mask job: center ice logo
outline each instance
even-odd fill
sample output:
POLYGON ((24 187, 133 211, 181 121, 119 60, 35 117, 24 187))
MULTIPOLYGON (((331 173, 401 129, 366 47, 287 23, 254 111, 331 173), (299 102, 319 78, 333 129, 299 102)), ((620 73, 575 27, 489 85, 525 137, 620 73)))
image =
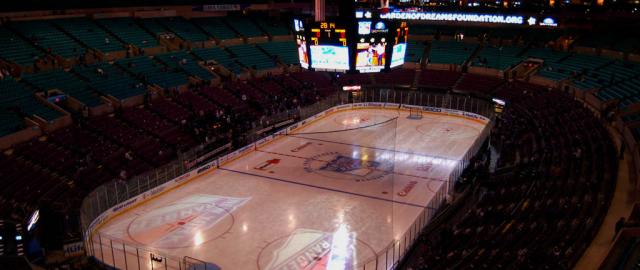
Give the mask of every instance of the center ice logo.
POLYGON ((348 173, 361 176, 365 176, 376 170, 380 166, 380 162, 371 161, 367 161, 344 156, 338 155, 324 166, 320 168, 321 170, 332 171, 342 173, 348 173))
POLYGON ((354 180, 357 182, 376 180, 380 179, 387 175, 393 173, 393 163, 387 160, 367 160, 357 157, 350 157, 337 152, 328 152, 307 158, 303 164, 305 171, 319 174, 327 177, 354 180))
POLYGON ((173 248, 195 246, 214 238, 219 234, 214 227, 227 217, 229 217, 234 210, 238 208, 251 198, 246 198, 224 197, 220 196, 199 194, 188 197, 178 201, 173 204, 153 210, 133 220, 129 226, 128 231, 130 237, 135 241, 144 245, 159 248, 173 248))

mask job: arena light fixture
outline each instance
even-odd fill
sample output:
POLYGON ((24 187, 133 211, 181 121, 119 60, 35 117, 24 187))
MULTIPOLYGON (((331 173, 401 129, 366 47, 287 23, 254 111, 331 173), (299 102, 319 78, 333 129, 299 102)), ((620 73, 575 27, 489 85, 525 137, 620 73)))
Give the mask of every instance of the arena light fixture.
POLYGON ((39 219, 39 210, 35 210, 34 212, 29 219, 29 222, 27 226, 27 231, 31 231, 32 230, 39 219))
POLYGON ((352 86, 344 86, 342 87, 343 91, 359 91, 361 90, 361 86, 359 85, 356 85, 352 86))
POLYGON ((503 100, 495 98, 493 98, 492 101, 497 104, 499 105, 503 105, 502 106, 506 105, 506 102, 503 100))

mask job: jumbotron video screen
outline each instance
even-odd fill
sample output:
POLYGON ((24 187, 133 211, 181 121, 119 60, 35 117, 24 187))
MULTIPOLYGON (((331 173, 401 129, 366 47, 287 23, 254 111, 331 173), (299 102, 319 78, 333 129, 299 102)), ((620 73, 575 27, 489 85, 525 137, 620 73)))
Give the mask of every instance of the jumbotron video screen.
POLYGON ((403 66, 409 30, 405 22, 385 20, 366 12, 365 14, 356 14, 356 18, 350 21, 333 20, 321 22, 315 22, 302 19, 294 19, 294 27, 300 65, 304 68, 319 71, 366 73, 381 71, 403 66))

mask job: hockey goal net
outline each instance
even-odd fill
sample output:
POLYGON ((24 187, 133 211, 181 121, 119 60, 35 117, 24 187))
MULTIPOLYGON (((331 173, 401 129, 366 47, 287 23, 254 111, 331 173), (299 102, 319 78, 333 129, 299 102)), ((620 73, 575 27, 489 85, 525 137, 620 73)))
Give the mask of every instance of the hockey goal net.
POLYGON ((423 113, 421 109, 417 108, 410 108, 409 110, 409 114, 408 118, 411 119, 421 119, 422 117, 422 113, 423 113))

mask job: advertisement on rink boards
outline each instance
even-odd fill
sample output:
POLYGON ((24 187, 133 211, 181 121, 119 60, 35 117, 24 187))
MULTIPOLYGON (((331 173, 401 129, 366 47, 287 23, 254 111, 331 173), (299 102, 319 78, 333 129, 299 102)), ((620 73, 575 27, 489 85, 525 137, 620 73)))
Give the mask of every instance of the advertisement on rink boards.
POLYGON ((63 245, 64 256, 67 257, 75 257, 84 255, 84 244, 81 240, 77 242, 67 243, 63 245))

